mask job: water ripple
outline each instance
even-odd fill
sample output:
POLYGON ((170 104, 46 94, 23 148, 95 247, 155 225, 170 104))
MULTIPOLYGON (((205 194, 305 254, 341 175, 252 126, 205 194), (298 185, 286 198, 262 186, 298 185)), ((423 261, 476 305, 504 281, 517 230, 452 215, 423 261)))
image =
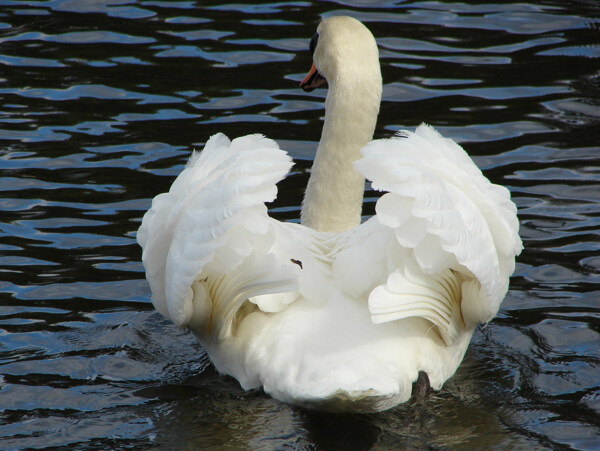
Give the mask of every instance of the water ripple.
MULTIPOLYGON (((365 449, 597 448, 600 438, 600 354, 600 257, 600 166, 598 158, 600 79, 598 35, 600 12, 596 1, 474 4, 430 1, 310 1, 222 2, 124 0, 4 0, 0 28, 0 194, 0 438, 5 449, 60 447, 113 449, 131 447, 365 449), (321 17, 346 13, 365 21, 378 39, 385 87, 376 135, 379 139, 426 121, 462 144, 490 180, 508 186, 518 207, 525 248, 498 317, 475 332, 473 343, 456 375, 417 412, 409 406, 365 417, 326 416, 298 410, 272 400, 260 392, 243 392, 236 382, 216 374, 194 336, 175 328, 152 309, 135 234, 153 196, 167 190, 194 148, 201 148, 210 135, 221 131, 232 137, 257 132, 274 139, 295 158, 295 165, 269 210, 277 219, 297 221, 303 192, 321 129, 325 90, 303 93, 297 86, 310 66, 308 41, 321 17)), ((372 214, 378 193, 367 189, 364 216, 372 214)))

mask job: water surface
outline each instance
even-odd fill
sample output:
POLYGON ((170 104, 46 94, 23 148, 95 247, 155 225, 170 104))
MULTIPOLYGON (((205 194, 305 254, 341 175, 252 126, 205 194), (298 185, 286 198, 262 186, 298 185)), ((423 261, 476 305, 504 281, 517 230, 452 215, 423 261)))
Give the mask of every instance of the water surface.
MULTIPOLYGON (((68 446, 78 448, 350 449, 425 448, 559 448, 598 449, 600 445, 600 5, 595 1, 513 3, 357 1, 333 2, 288 1, 274 2, 3 0, 0 15, 0 447, 10 449, 68 446), (385 87, 376 138, 426 121, 461 143, 493 182, 508 186, 518 207, 525 248, 498 317, 477 331, 459 372, 422 407, 407 405, 379 414, 345 416, 314 413, 285 405, 259 392, 244 393, 234 380, 217 375, 194 337, 176 328, 153 311, 134 234, 154 195, 167 190, 191 153, 219 130, 232 137, 259 132, 277 140, 297 160, 293 173, 280 186, 280 196, 270 210, 280 220, 297 220, 307 174, 320 134, 325 89, 304 93, 297 86, 311 64, 307 44, 322 16, 349 14, 365 22, 379 42, 385 87)), ((365 215, 372 214, 376 194, 368 191, 365 215)))

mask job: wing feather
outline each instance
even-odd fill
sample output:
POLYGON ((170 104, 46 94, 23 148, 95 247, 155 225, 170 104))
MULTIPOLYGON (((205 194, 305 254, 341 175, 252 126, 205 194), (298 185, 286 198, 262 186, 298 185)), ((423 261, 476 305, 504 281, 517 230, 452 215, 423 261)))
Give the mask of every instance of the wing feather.
MULTIPOLYGON (((380 322, 420 315, 438 326, 441 335, 447 343, 452 341, 457 327, 465 321, 471 324, 490 320, 496 313, 508 287, 508 279, 514 268, 514 258, 522 249, 515 206, 507 189, 489 182, 462 148, 452 140, 444 138, 429 126, 422 125, 414 132, 404 131, 392 139, 374 141, 363 149, 363 159, 354 163, 357 170, 371 182, 374 189, 388 191, 376 203, 376 216, 349 234, 347 248, 355 248, 355 254, 373 255, 363 243, 371 241, 370 236, 376 233, 386 237, 384 247, 388 254, 402 248, 401 259, 388 258, 386 271, 389 276, 383 283, 380 277, 362 281, 360 286, 370 288, 369 305, 373 321, 380 322)), ((343 258, 351 253, 347 249, 338 256, 343 260, 335 263, 340 267, 345 265, 343 258)), ((360 285, 356 282, 349 282, 350 288, 360 285)), ((378 265, 382 258, 372 257, 378 265)))
POLYGON ((274 310, 294 297, 260 298, 261 295, 292 292, 298 289, 299 267, 291 262, 289 257, 272 251, 284 229, 268 216, 265 202, 273 201, 277 194, 276 183, 285 177, 292 165, 292 159, 273 142, 259 135, 250 135, 230 141, 223 133, 210 138, 202 152, 193 154, 185 168, 174 182, 169 192, 156 197, 143 219, 137 238, 143 249, 143 261, 152 290, 152 301, 159 312, 181 327, 189 326, 190 321, 209 325, 220 334, 228 332, 236 312, 247 299, 253 298, 258 307, 274 310))

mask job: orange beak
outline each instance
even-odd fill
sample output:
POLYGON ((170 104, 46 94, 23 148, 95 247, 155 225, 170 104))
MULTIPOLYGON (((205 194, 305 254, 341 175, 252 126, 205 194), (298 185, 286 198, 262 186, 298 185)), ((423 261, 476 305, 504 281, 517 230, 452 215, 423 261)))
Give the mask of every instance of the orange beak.
POLYGON ((309 92, 316 88, 321 86, 326 83, 326 79, 322 76, 321 76, 313 63, 308 73, 305 77, 300 84, 300 86, 304 91, 309 92))

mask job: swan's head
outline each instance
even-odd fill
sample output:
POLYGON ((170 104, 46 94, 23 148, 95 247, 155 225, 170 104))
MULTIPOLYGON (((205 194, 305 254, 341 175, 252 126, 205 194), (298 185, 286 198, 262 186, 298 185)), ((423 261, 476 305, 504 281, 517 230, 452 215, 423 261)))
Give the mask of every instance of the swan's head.
POLYGON ((338 81, 343 78, 359 82, 368 82, 372 80, 381 80, 378 49, 376 42, 372 34, 359 20, 346 16, 334 16, 323 20, 319 25, 316 33, 310 41, 310 49, 313 55, 313 64, 309 72, 300 85, 304 91, 310 91, 322 85, 327 81, 331 87, 338 81))

